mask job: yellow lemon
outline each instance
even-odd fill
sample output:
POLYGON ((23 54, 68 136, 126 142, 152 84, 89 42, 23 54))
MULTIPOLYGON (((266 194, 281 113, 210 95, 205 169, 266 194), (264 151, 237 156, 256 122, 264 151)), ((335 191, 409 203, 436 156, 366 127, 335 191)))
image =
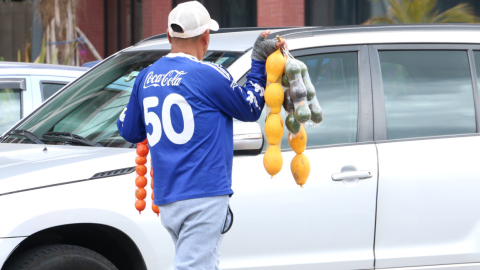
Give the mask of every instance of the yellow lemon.
POLYGON ((307 135, 303 125, 302 125, 299 132, 296 136, 293 134, 289 132, 288 139, 289 144, 291 148, 291 149, 295 151, 295 153, 300 154, 304 152, 306 148, 307 140, 307 135))
POLYGON ((271 108, 272 113, 277 114, 281 112, 282 104, 283 106, 284 96, 284 92, 282 86, 278 83, 272 83, 266 88, 265 93, 265 101, 267 105, 271 108))
POLYGON ((267 81, 272 83, 277 81, 282 75, 284 71, 285 65, 285 59, 279 49, 276 50, 278 51, 276 51, 269 56, 266 61, 266 63, 267 81))
POLYGON ((273 145, 278 144, 278 143, 282 138, 284 132, 284 128, 283 121, 280 115, 278 114, 270 114, 272 115, 268 116, 265 125, 265 132, 267 139, 268 143, 273 145))
POLYGON ((291 163, 291 171, 294 178, 297 184, 301 186, 303 189, 303 186, 306 182, 310 172, 310 164, 308 159, 306 155, 302 154, 297 154, 293 159, 291 163))
POLYGON ((281 154, 280 148, 276 145, 269 145, 266 152, 265 151, 263 162, 264 162, 264 166, 268 174, 272 176, 272 177, 278 173, 279 173, 283 165, 283 158, 281 154))

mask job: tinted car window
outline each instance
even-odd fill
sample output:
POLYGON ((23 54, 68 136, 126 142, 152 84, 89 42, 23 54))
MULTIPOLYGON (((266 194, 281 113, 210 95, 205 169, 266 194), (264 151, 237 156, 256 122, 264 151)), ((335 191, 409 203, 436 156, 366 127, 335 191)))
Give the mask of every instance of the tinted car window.
POLYGON ((42 89, 42 95, 43 101, 47 100, 49 98, 64 86, 67 84, 64 84, 43 82, 41 83, 42 89))
POLYGON ((204 62, 209 62, 221 65, 226 68, 227 68, 236 61, 239 57, 243 55, 243 53, 225 52, 220 52, 216 51, 218 52, 207 52, 203 59, 204 62))
POLYGON ((21 119, 21 89, 0 88, 0 135, 3 133, 21 119))
MULTIPOLYGON (((358 60, 357 52, 345 52, 343 53, 335 53, 311 55, 298 57, 297 59, 304 62, 307 66, 312 83, 316 90, 316 95, 322 109, 323 115, 323 122, 318 126, 311 126, 306 129, 308 139, 307 146, 313 146, 348 143, 355 142, 357 134, 358 102, 358 60)), ((289 149, 288 138, 288 131, 286 127, 282 142, 282 149, 289 149)), ((265 109, 259 121, 263 128, 265 120, 265 109)), ((283 120, 286 117, 284 109, 281 113, 283 120)))
POLYGON ((471 133, 476 132, 472 84, 467 53, 466 51, 379 51, 381 65, 385 102, 387 129, 387 139, 393 139, 454 134, 471 133))

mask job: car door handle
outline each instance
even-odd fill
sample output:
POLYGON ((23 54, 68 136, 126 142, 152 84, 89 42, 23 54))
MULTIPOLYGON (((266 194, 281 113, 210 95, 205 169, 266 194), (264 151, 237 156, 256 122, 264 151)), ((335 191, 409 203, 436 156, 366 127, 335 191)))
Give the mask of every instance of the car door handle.
POLYGON ((333 181, 340 181, 352 179, 367 179, 372 177, 372 175, 370 171, 347 171, 349 172, 344 172, 333 174, 331 177, 333 181))

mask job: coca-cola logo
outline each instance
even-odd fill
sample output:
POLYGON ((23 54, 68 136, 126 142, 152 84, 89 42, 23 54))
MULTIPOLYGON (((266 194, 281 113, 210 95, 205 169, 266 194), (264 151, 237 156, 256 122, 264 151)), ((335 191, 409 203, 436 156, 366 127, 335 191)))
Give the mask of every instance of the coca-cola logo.
POLYGON ((144 88, 147 88, 152 86, 156 87, 165 86, 178 86, 182 80, 181 76, 185 74, 187 74, 187 72, 175 70, 172 70, 165 74, 156 74, 152 71, 148 74, 144 82, 144 88))

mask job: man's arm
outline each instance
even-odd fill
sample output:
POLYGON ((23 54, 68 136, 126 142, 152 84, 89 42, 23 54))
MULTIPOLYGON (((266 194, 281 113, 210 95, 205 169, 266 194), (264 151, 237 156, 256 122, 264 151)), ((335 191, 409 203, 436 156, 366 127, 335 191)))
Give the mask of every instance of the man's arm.
POLYGON ((247 82, 244 87, 238 86, 226 69, 220 66, 213 64, 204 64, 211 66, 213 69, 207 69, 205 74, 199 74, 201 82, 199 88, 214 105, 227 114, 241 121, 257 121, 261 114, 265 103, 264 99, 264 95, 266 83, 265 66, 266 58, 277 49, 285 45, 285 41, 279 42, 275 40, 267 40, 266 38, 271 31, 267 30, 262 32, 255 42, 252 53, 252 64, 250 73, 247 76, 247 82))
POLYGON ((264 98, 264 90, 266 82, 265 69, 265 61, 252 60, 252 67, 251 71, 247 76, 247 83, 245 87, 239 86, 227 70, 221 66, 215 64, 201 63, 210 67, 202 70, 202 74, 197 74, 200 78, 199 89, 205 96, 211 104, 230 116, 242 121, 256 121, 260 116, 265 103, 264 98))
POLYGON ((134 143, 138 143, 144 141, 146 138, 146 132, 143 117, 142 110, 138 98, 138 91, 140 83, 145 73, 148 68, 146 68, 139 73, 133 86, 129 102, 120 115, 119 119, 117 121, 117 126, 120 134, 123 138, 129 142, 134 143))

